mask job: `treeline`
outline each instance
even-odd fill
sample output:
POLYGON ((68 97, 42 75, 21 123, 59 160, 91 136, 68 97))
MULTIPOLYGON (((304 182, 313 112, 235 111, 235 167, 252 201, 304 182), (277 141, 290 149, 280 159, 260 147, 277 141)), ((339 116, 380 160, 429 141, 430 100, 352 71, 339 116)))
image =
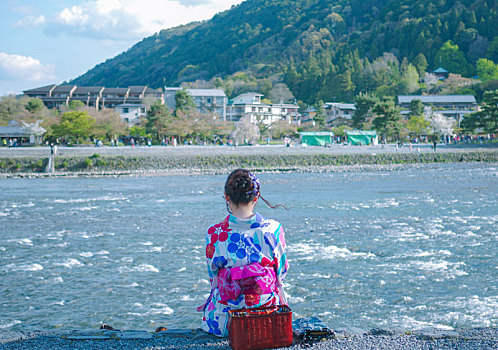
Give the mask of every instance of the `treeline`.
MULTIPOLYGON (((257 89, 263 93, 268 92, 275 83, 283 82, 289 86, 297 100, 312 104, 322 100, 351 101, 359 92, 374 92, 380 96, 415 92, 428 87, 424 83, 425 73, 441 66, 451 73, 467 78, 477 76, 482 80, 492 81, 477 64, 479 60, 486 59, 480 66, 498 63, 498 28, 497 3, 493 0, 395 0, 248 0, 216 16, 211 20, 165 30, 145 39, 124 53, 97 66, 72 82, 81 85, 121 86, 143 84, 158 88, 187 82, 224 88, 230 98, 239 93, 257 89)), ((475 84, 474 91, 481 97, 483 91, 496 89, 496 82, 494 88, 475 84)))

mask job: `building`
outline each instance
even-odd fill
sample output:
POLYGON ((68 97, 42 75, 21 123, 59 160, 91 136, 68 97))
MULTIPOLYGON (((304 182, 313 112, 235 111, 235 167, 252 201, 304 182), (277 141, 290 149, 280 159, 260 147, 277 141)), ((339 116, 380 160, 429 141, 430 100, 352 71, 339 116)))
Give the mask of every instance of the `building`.
POLYGON ((30 124, 26 123, 22 121, 23 125, 22 126, 15 120, 11 120, 8 124, 8 126, 0 126, 0 144, 3 145, 16 146, 31 145, 40 144, 42 135, 47 131, 40 126, 41 120, 37 121, 36 123, 30 124))
POLYGON ((447 117, 451 117, 460 122, 466 115, 477 111, 477 103, 475 97, 472 95, 400 95, 398 98, 398 103, 401 108, 401 115, 408 116, 410 112, 410 103, 414 100, 419 100, 427 107, 431 107, 433 111, 440 113, 447 117))
MULTIPOLYGON (((219 89, 185 89, 193 99, 197 109, 200 113, 204 114, 213 113, 221 119, 226 120, 226 114, 228 99, 223 90, 219 89)), ((183 88, 177 87, 165 87, 165 102, 173 111, 176 107, 175 94, 183 88)))
POLYGON ((441 67, 438 68, 432 72, 433 74, 437 76, 439 80, 444 80, 448 78, 449 74, 449 72, 443 68, 441 67))
POLYGON ((327 125, 332 126, 336 126, 345 125, 352 126, 352 119, 356 110, 355 104, 339 103, 325 103, 324 108, 326 116, 326 121, 327 125))
POLYGON ((285 120, 290 123, 299 118, 298 106, 294 104, 270 104, 262 103, 261 99, 264 95, 253 92, 247 92, 236 97, 227 105, 227 120, 237 122, 241 119, 246 117, 250 118, 251 123, 263 123, 269 125, 280 120, 285 120))
POLYGON ((307 126, 311 127, 316 125, 314 124, 316 124, 314 119, 317 113, 316 109, 313 107, 309 107, 311 108, 306 109, 303 113, 299 119, 298 124, 300 126, 307 126))
POLYGON ((121 104, 150 104, 158 100, 164 103, 164 96, 161 90, 153 89, 146 86, 131 86, 127 88, 107 88, 102 86, 88 87, 67 84, 65 85, 51 85, 24 91, 24 95, 29 97, 42 99, 47 108, 51 109, 69 105, 70 101, 81 101, 86 105, 97 109, 108 108, 113 108, 121 104))
POLYGON ((146 106, 142 104, 135 104, 127 103, 125 104, 121 104, 114 107, 115 111, 120 114, 121 119, 125 122, 130 126, 139 124, 141 119, 146 117, 147 111, 146 106))

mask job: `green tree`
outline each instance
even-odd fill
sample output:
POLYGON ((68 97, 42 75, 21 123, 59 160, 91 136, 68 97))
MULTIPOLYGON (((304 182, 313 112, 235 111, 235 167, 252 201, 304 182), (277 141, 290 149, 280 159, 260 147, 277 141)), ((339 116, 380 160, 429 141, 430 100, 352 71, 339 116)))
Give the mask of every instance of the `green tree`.
POLYGON ((81 101, 77 100, 71 100, 68 105, 69 110, 74 110, 74 111, 83 109, 86 105, 81 101))
POLYGON ((44 109, 44 105, 42 100, 38 98, 32 98, 28 100, 26 106, 25 104, 25 109, 29 112, 33 114, 36 114, 40 112, 44 109))
POLYGON ((137 125, 135 125, 130 128, 129 135, 135 137, 148 137, 147 132, 145 127, 137 125))
POLYGON ((425 56, 423 53, 419 53, 415 58, 413 61, 413 64, 416 68, 418 72, 419 77, 423 77, 424 76, 426 71, 427 71, 428 64, 425 56))
POLYGON ((375 118, 373 121, 373 125, 376 130, 385 137, 390 136, 395 136, 399 137, 399 134, 401 130, 401 115, 398 109, 394 104, 393 99, 385 97, 375 104, 371 111, 375 114, 375 118))
POLYGON ((316 113, 313 119, 314 119, 317 128, 319 129, 323 129, 325 124, 326 115, 323 100, 322 102, 321 100, 316 103, 315 107, 316 109, 316 113))
POLYGON ((416 68, 413 65, 409 64, 408 65, 402 75, 400 85, 400 92, 408 93, 409 94, 413 93, 418 90, 419 90, 419 75, 416 68))
POLYGON ((476 63, 477 73, 480 80, 484 82, 491 80, 498 80, 498 65, 496 64, 492 61, 484 58, 480 58, 476 63))
POLYGON ((68 139, 76 138, 77 142, 79 142, 79 138, 84 139, 88 137, 92 131, 92 129, 95 124, 96 120, 91 116, 87 113, 82 111, 71 111, 63 114, 60 118, 59 123, 52 126, 52 134, 56 137, 64 137, 68 139))
POLYGON ((407 123, 407 129, 412 133, 418 136, 422 135, 421 134, 426 132, 430 125, 430 121, 426 120, 424 115, 422 114, 416 115, 418 114, 413 114, 410 118, 407 123))
POLYGON ((468 77, 472 75, 473 71, 472 67, 465 57, 464 53, 460 51, 458 45, 454 44, 451 40, 449 40, 443 44, 443 45, 436 55, 435 60, 436 64, 438 64, 442 66, 450 72, 453 73, 468 77))
POLYGON ((496 36, 491 42, 487 50, 487 55, 486 53, 487 58, 491 60, 491 61, 498 62, 498 36, 496 36))
POLYGON ((497 90, 484 92, 484 96, 483 103, 479 112, 474 113, 468 117, 465 117, 460 126, 465 130, 473 132, 477 129, 482 129, 483 132, 490 133, 498 133, 498 88, 497 90))
POLYGON ((1 96, 0 103, 0 124, 7 124, 11 120, 18 119, 22 119, 18 117, 27 111, 24 106, 25 104, 24 102, 12 95, 1 96))
POLYGON ((167 132, 168 125, 172 116, 170 112, 166 106, 159 101, 151 105, 149 112, 148 110, 145 126, 147 133, 149 133, 158 140, 161 140, 167 132))
POLYGON ((180 89, 175 95, 175 102, 176 112, 182 111, 184 115, 185 114, 189 114, 187 113, 195 108, 195 103, 193 98, 188 92, 186 89, 180 89))
POLYGON ((372 109, 379 100, 376 96, 367 93, 365 94, 361 93, 355 97, 355 105, 356 109, 354 114, 352 120, 353 127, 359 129, 363 129, 364 124, 372 115, 372 109))
POLYGON ((410 116, 419 116, 423 115, 424 111, 424 105, 420 99, 414 99, 410 102, 410 106, 409 108, 410 112, 410 116))

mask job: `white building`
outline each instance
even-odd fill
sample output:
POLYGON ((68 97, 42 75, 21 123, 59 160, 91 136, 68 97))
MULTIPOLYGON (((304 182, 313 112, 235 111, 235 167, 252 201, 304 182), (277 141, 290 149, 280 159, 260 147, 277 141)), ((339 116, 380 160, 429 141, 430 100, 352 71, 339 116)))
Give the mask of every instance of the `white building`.
MULTIPOLYGON (((219 89, 185 89, 192 97, 198 111, 203 114, 212 113, 216 115, 221 119, 226 120, 226 111, 228 99, 223 90, 219 89)), ((167 106, 173 110, 176 108, 175 96, 178 91, 183 88, 178 87, 165 87, 165 102, 167 106)))
POLYGON ((146 106, 142 104, 122 104, 115 106, 115 111, 120 114, 121 119, 129 125, 135 125, 139 124, 141 119, 146 117, 146 106))
POLYGON ((298 106, 293 104, 266 104, 261 102, 262 94, 251 92, 247 92, 236 97, 227 105, 227 120, 236 122, 245 117, 249 117, 252 124, 253 123, 263 123, 269 125, 280 120, 285 120, 290 123, 291 123, 294 117, 298 115, 298 106))

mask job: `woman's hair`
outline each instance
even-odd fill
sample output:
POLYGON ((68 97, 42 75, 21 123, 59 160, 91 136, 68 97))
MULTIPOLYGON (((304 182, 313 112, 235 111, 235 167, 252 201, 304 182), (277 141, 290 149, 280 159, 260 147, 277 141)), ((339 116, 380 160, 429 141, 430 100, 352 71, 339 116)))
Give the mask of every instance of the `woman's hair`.
POLYGON ((274 206, 264 198, 261 196, 260 189, 260 183, 256 176, 246 169, 236 169, 230 173, 226 181, 224 188, 225 193, 233 204, 238 205, 241 203, 249 203, 259 196, 270 208, 282 207, 286 208, 283 204, 278 204, 274 206))

